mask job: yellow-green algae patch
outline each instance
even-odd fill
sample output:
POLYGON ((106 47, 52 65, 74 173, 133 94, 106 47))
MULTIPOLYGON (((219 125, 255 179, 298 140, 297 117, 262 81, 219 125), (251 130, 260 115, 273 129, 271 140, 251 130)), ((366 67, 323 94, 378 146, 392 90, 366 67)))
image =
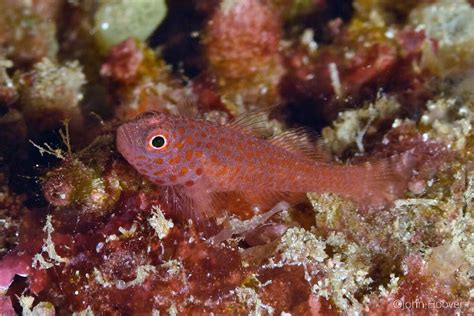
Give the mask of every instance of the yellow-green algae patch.
POLYGON ((112 46, 130 37, 134 37, 144 41, 159 25, 163 20, 167 12, 167 7, 164 0, 135 0, 131 1, 125 0, 102 0, 94 16, 95 26, 97 30, 96 37, 98 44, 105 51, 112 46))

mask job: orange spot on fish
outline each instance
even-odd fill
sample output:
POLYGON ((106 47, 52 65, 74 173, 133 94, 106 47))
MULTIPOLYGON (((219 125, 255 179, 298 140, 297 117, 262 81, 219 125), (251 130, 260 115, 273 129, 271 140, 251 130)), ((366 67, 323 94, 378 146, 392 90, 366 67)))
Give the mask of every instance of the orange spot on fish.
POLYGON ((171 164, 177 164, 181 161, 181 157, 179 156, 177 156, 173 158, 168 162, 171 164))
POLYGON ((188 168, 186 167, 182 167, 180 171, 180 175, 183 176, 187 174, 188 172, 188 168))
POLYGON ((195 155, 197 158, 201 158, 203 156, 203 152, 199 150, 195 152, 195 155))
POLYGON ((187 136, 184 141, 184 143, 188 144, 192 144, 193 142, 193 137, 191 136, 187 136))
POLYGON ((194 181, 190 180, 186 182, 185 183, 186 186, 190 186, 194 185, 194 181))
POLYGON ((211 162, 214 163, 218 163, 219 161, 217 156, 216 155, 212 155, 210 158, 211 162))
POLYGON ((191 160, 193 155, 193 151, 191 150, 187 150, 185 154, 186 160, 190 161, 191 160))
POLYGON ((180 134, 184 134, 185 130, 185 128, 184 127, 180 127, 179 126, 178 131, 180 134))
POLYGON ((177 178, 175 175, 171 175, 170 177, 169 175, 169 180, 173 182, 174 182, 178 179, 177 178))
POLYGON ((165 169, 161 169, 156 171, 153 173, 153 175, 158 176, 164 173, 165 169))
POLYGON ((179 142, 181 143, 177 143, 175 146, 175 148, 180 149, 184 146, 184 142, 179 142))
POLYGON ((202 168, 198 168, 198 170, 197 168, 195 172, 196 174, 197 175, 202 175, 203 173, 203 169, 202 168))
POLYGON ((159 158, 158 158, 153 161, 157 164, 162 164, 163 163, 163 159, 159 158))
POLYGON ((224 166, 220 168, 219 169, 216 174, 218 176, 222 176, 226 175, 228 171, 228 167, 226 166, 224 166))

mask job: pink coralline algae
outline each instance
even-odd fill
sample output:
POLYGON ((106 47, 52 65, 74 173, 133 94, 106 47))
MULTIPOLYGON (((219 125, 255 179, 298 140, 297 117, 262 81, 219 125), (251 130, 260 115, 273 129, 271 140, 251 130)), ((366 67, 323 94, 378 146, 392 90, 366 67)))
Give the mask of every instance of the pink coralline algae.
MULTIPOLYGON (((279 50, 282 31, 282 27, 277 13, 271 5, 263 1, 246 0, 223 2, 211 17, 203 35, 203 42, 205 46, 205 53, 209 66, 209 75, 216 78, 216 83, 222 96, 235 104, 239 98, 243 98, 243 103, 249 103, 259 106, 267 106, 277 103, 279 99, 277 88, 278 83, 284 71, 279 50)), ((231 111, 238 113, 242 111, 237 105, 229 106, 231 111)))
POLYGON ((101 74, 106 77, 111 77, 113 80, 125 83, 129 83, 134 80, 137 75, 139 65, 143 59, 143 53, 137 46, 137 42, 130 38, 112 48, 109 57, 109 62, 103 64, 101 68, 101 74))

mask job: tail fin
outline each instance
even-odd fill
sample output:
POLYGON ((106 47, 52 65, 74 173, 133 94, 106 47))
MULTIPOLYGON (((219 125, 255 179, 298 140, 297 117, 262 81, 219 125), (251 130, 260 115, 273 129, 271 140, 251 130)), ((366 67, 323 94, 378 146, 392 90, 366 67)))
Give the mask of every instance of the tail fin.
POLYGON ((356 189, 358 192, 354 197, 360 208, 383 208, 391 205, 393 201, 401 196, 406 190, 408 186, 408 182, 409 174, 407 168, 400 168, 400 165, 394 161, 399 159, 397 158, 379 160, 376 162, 367 162, 363 165, 360 166, 360 182, 356 189))

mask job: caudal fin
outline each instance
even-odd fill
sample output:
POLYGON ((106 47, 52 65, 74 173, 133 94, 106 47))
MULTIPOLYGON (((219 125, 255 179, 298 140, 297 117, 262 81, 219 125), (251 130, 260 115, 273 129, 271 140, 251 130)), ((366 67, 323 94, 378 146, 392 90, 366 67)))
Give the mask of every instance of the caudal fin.
POLYGON ((355 184, 355 191, 358 191, 353 197, 359 205, 360 208, 383 208, 391 205, 395 199, 400 198, 407 189, 409 175, 406 168, 399 168, 400 164, 395 163, 395 159, 386 159, 375 162, 367 162, 359 167, 360 173, 359 182, 355 184))

